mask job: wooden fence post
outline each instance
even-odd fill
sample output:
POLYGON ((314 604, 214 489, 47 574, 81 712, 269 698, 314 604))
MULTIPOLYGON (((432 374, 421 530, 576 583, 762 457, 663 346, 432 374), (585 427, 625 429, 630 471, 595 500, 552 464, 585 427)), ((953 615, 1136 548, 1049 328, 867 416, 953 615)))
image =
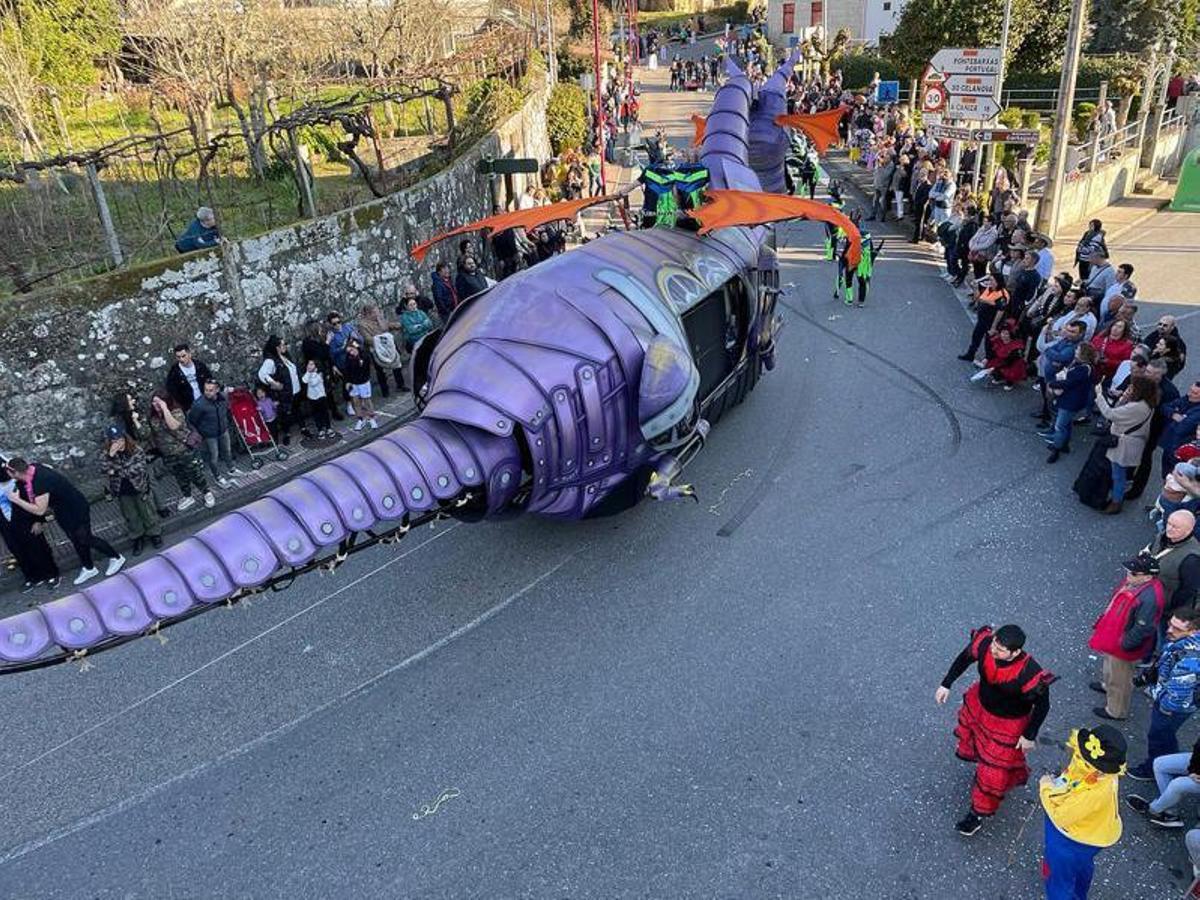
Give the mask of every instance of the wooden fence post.
POLYGON ((97 209, 100 222, 108 247, 110 257, 115 267, 121 267, 124 263, 123 255, 107 202, 103 187, 94 163, 87 163, 85 167, 85 171, 97 209))

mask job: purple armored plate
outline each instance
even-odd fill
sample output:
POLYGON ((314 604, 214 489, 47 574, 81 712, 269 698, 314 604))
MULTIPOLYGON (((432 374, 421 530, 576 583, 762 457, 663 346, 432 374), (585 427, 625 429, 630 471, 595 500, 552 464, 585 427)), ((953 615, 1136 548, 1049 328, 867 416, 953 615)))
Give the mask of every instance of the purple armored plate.
POLYGON ((470 446, 450 424, 434 419, 419 418, 408 424, 407 430, 421 431, 435 441, 452 466, 456 477, 462 485, 473 486, 482 484, 483 476, 473 455, 470 446))
POLYGON ((253 523, 239 512, 234 512, 221 518, 195 535, 221 562, 226 572, 234 583, 243 588, 254 587, 264 583, 277 571, 279 564, 274 551, 253 523))
POLYGON ((421 513, 433 508, 435 504, 435 498, 424 480, 420 471, 410 456, 401 449, 397 436, 402 433, 407 434, 406 428, 395 434, 370 443, 363 449, 379 461, 396 483, 401 494, 404 505, 410 513, 421 513))
POLYGON ((400 496, 400 489, 387 470, 377 458, 362 450, 356 450, 330 461, 331 465, 342 472, 342 477, 352 480, 360 489, 369 502, 376 517, 383 520, 399 520, 406 514, 406 508, 400 496))
POLYGON ((356 482, 347 476, 344 471, 331 464, 326 463, 301 477, 322 490, 334 506, 347 530, 359 532, 367 530, 375 524, 376 518, 370 503, 356 482))
POLYGON ((423 431, 416 428, 405 428, 403 435, 403 448, 416 464, 424 481, 438 500, 445 500, 458 496, 461 492, 463 487, 458 480, 449 461, 438 444, 423 431))
POLYGON ((195 597, 179 572, 161 556, 155 556, 126 569, 119 576, 129 580, 137 589, 150 612, 159 619, 167 619, 181 615, 196 604, 195 597))
POLYGON ((46 621, 39 609, 33 609, 0 620, 0 659, 15 663, 31 661, 41 655, 52 643, 46 621))
POLYGON ((113 634, 124 635, 138 634, 152 625, 155 619, 145 604, 137 587, 123 572, 83 589, 83 593, 97 612, 105 628, 113 634))
POLYGON ((291 514, 306 530, 311 540, 319 547, 323 547, 337 544, 346 537, 347 531, 337 511, 324 492, 315 488, 312 483, 301 477, 292 480, 269 492, 267 496, 275 499, 288 509, 291 514))
POLYGON ((40 605, 40 610, 45 618, 53 641, 65 649, 81 649, 93 646, 108 636, 108 632, 95 608, 91 605, 83 594, 78 593, 40 605))
POLYGON ((317 547, 309 533, 299 522, 286 506, 268 495, 243 507, 237 512, 256 525, 262 535, 267 537, 278 559, 288 566, 297 567, 305 564, 315 556, 317 547))
POLYGON ((162 556, 178 570, 190 587, 196 599, 201 602, 211 603, 226 599, 235 592, 236 588, 220 561, 204 543, 194 537, 190 537, 162 552, 162 556))

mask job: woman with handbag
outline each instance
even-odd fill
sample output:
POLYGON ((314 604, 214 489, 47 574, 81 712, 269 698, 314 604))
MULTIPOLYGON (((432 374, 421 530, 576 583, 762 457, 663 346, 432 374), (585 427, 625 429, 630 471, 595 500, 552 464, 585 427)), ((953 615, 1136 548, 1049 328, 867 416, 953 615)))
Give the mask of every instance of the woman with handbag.
POLYGON ((1107 448, 1105 455, 1110 464, 1112 481, 1111 500, 1103 510, 1107 515, 1121 512, 1130 471, 1139 464, 1149 432, 1153 413, 1158 404, 1158 386, 1146 377, 1133 377, 1116 403, 1112 404, 1098 385, 1095 390, 1095 406, 1110 423, 1110 433, 1097 439, 1096 444, 1107 448))
POLYGON ((286 342, 277 335, 270 335, 262 348, 263 360, 257 372, 257 383, 264 388, 278 407, 278 429, 283 446, 290 445, 290 429, 296 418, 295 404, 299 403, 301 392, 301 384, 297 367, 290 357, 286 342))
POLYGON ((164 391, 155 391, 151 401, 151 413, 149 426, 153 445, 160 455, 166 468, 176 480, 182 495, 178 507, 181 511, 195 504, 193 489, 201 495, 205 507, 212 508, 215 504, 215 498, 208 484, 204 464, 198 452, 203 439, 188 423, 185 415, 175 400, 164 391))

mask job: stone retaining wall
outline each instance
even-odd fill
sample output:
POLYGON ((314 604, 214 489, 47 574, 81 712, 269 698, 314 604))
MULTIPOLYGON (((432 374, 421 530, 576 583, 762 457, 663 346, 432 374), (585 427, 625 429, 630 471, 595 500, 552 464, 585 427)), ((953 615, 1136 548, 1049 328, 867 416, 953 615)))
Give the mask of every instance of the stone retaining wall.
POLYGON ((325 217, 223 245, 221 249, 188 254, 5 300, 0 330, 0 449, 46 459, 69 468, 82 466, 97 450, 112 396, 130 387, 143 394, 163 381, 174 343, 187 340, 227 383, 245 382, 259 361, 261 345, 270 332, 294 336, 309 317, 323 318, 332 308, 350 315, 370 300, 394 305, 399 283, 412 278, 428 293, 428 271, 440 256, 436 249, 421 267, 413 264, 407 250, 439 230, 490 214, 493 200, 489 183, 475 168, 482 156, 526 156, 544 160, 550 155, 545 116, 547 86, 532 94, 522 109, 443 172, 402 192, 325 217))

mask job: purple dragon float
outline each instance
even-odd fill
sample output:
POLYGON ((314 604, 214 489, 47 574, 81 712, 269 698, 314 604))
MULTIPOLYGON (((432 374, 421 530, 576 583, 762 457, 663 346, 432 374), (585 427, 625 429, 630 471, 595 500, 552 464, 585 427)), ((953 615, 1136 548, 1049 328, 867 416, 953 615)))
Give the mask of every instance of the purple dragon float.
POLYGON ((527 512, 569 520, 627 509, 646 494, 659 499, 691 495, 676 479, 721 414, 742 400, 774 362, 778 276, 771 222, 807 213, 754 210, 765 187, 781 190, 785 136, 773 119, 781 110, 790 60, 762 88, 752 111, 750 80, 732 64, 707 119, 699 161, 708 170, 710 190, 742 211, 714 226, 707 203, 688 226, 612 233, 510 277, 458 307, 443 330, 429 335, 414 351, 412 381, 421 415, 404 426, 284 484, 178 543, 100 583, 0 621, 0 672, 14 672, 83 657, 266 588, 280 588, 314 567, 335 568, 349 553, 402 536, 409 529, 438 516, 477 518, 527 512))

